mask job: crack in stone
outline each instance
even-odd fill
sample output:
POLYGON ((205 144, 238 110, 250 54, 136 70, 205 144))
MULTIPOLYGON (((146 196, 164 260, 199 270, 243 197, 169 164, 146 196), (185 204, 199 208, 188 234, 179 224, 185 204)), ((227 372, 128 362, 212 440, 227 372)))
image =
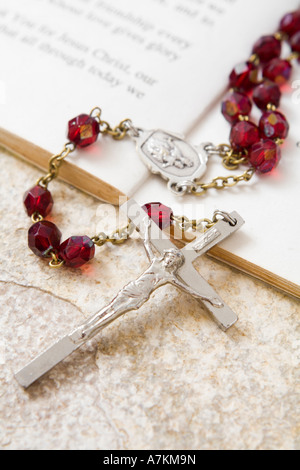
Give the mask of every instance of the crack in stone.
POLYGON ((104 407, 105 406, 97 404, 98 408, 101 410, 104 415, 107 422, 111 428, 115 435, 119 444, 119 449, 123 449, 124 447, 124 443, 122 433, 117 426, 114 421, 109 415, 108 412, 104 407))
POLYGON ((80 307, 79 307, 71 301, 55 294, 52 292, 37 286, 23 284, 15 281, 9 280, 4 280, 0 279, 0 283, 13 285, 24 288, 32 289, 36 290, 45 294, 47 294, 61 301, 65 302, 69 304, 80 312, 83 316, 85 318, 86 316, 80 307))

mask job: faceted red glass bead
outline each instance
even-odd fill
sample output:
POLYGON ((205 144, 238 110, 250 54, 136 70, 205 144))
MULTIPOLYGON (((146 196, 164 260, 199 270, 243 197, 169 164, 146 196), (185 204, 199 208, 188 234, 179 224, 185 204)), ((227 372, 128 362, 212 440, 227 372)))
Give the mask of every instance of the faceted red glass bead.
POLYGON ((164 205, 159 202, 152 202, 146 204, 142 207, 151 219, 158 225, 160 229, 163 229, 168 227, 172 224, 172 220, 173 212, 170 208, 164 205))
POLYGON ((268 139, 284 139, 287 137, 289 129, 289 125, 286 119, 283 114, 277 111, 268 111, 263 113, 259 123, 259 127, 260 131, 262 137, 266 137, 268 139))
MULTIPOLYGON (((299 32, 293 35, 290 41, 290 43, 291 47, 294 52, 298 52, 300 55, 300 30, 299 32)), ((297 60, 300 61, 300 59, 297 60)))
POLYGON ((276 58, 280 56, 281 50, 281 42, 273 36, 269 35, 270 36, 262 36, 255 44, 252 52, 258 56, 261 62, 266 62, 274 58, 276 58))
POLYGON ((68 139, 79 147, 85 147, 93 143, 97 140, 100 131, 98 122, 93 116, 82 114, 69 121, 68 126, 68 139))
POLYGON ((292 67, 289 61, 277 58, 275 58, 265 65, 263 69, 263 76, 268 79, 278 84, 279 86, 283 84, 288 81, 291 75, 292 67))
POLYGON ((247 95, 236 91, 234 91, 227 95, 222 103, 222 113, 227 121, 228 121, 232 124, 238 120, 239 115, 249 115, 251 111, 252 105, 250 100, 247 95))
POLYGON ((281 152, 280 148, 274 141, 270 140, 264 140, 257 143, 252 146, 249 152, 248 158, 251 165, 256 168, 259 172, 264 173, 270 172, 278 163, 281 157, 281 152))
POLYGON ((230 135, 230 141, 233 148, 240 151, 246 149, 250 147, 254 144, 259 141, 260 137, 258 127, 254 123, 247 121, 240 121, 233 125, 230 135))
POLYGON ((45 217, 51 212, 53 205, 53 200, 50 191, 44 188, 39 185, 37 185, 25 192, 23 199, 24 204, 28 215, 31 216, 36 212, 45 217))
POLYGON ((253 94, 252 97, 254 102, 258 108, 263 110, 267 109, 268 104, 271 104, 278 108, 281 96, 281 92, 279 86, 275 83, 269 80, 265 80, 253 90, 253 94))
POLYGON ((280 23, 279 29, 290 37, 300 30, 300 10, 299 10, 292 12, 285 15, 282 19, 280 23))
POLYGON ((89 237, 85 236, 72 236, 63 242, 60 246, 58 251, 58 255, 59 259, 63 260, 67 266, 74 268, 78 268, 85 264, 93 258, 95 254, 95 246, 93 242, 89 237))
POLYGON ((230 75, 229 78, 230 87, 237 89, 241 91, 246 91, 250 89, 257 84, 258 80, 258 70, 256 66, 251 62, 244 62, 235 66, 230 75))
POLYGON ((56 225, 48 221, 44 220, 39 222, 38 222, 31 226, 28 232, 28 245, 31 250, 37 255, 41 257, 50 257, 50 251, 56 252, 60 244, 61 234, 59 230, 56 225))

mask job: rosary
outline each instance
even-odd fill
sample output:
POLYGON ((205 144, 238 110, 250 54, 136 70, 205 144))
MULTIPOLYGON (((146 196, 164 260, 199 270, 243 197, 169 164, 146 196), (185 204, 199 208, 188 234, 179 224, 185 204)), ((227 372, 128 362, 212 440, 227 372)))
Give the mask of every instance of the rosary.
POLYGON ((68 141, 60 153, 51 157, 49 161, 49 170, 24 196, 24 206, 33 223, 28 232, 28 246, 39 257, 48 259, 50 267, 57 268, 64 266, 79 268, 95 256, 95 247, 106 243, 123 244, 136 229, 143 240, 146 253, 150 263, 148 268, 135 280, 128 283, 109 304, 36 358, 15 375, 18 381, 24 388, 30 385, 115 319, 129 311, 138 309, 147 301, 154 290, 169 283, 188 293, 200 301, 224 332, 238 320, 237 316, 193 267, 193 261, 240 228, 244 222, 239 214, 217 210, 210 219, 191 220, 184 216, 174 215, 172 209, 158 202, 148 203, 141 207, 132 199, 126 202, 121 208, 128 216, 128 224, 109 235, 102 233, 91 236, 72 236, 61 243, 61 233, 55 224, 45 219, 52 209, 53 199, 48 187, 49 183, 58 176, 59 169, 65 158, 77 148, 82 148, 93 144, 100 134, 108 135, 117 141, 129 136, 134 142, 138 153, 150 171, 167 180, 168 188, 177 195, 192 194, 199 196, 213 188, 218 190, 234 186, 239 183, 249 181, 255 173, 269 173, 278 163, 281 156, 281 146, 288 134, 289 126, 285 116, 278 110, 281 94, 281 88, 290 78, 294 59, 300 61, 300 10, 284 15, 275 34, 261 37, 255 44, 249 59, 232 70, 229 79, 229 93, 222 103, 222 114, 231 125, 229 144, 214 145, 210 143, 192 146, 182 136, 161 130, 145 130, 135 126, 130 119, 124 119, 115 128, 102 119, 102 110, 96 106, 89 114, 81 114, 68 122, 68 141), (208 159, 212 155, 221 156, 223 166, 228 170, 235 170, 244 165, 248 167, 241 175, 219 176, 207 183, 199 181, 205 172, 208 159), (182 249, 178 249, 167 234, 167 230, 172 233, 179 230, 182 239, 186 241, 190 232, 200 234, 182 249), (249 117, 253 102, 263 112, 257 126, 249 117), (291 53, 287 58, 281 58, 282 44, 285 40, 290 45, 291 53))

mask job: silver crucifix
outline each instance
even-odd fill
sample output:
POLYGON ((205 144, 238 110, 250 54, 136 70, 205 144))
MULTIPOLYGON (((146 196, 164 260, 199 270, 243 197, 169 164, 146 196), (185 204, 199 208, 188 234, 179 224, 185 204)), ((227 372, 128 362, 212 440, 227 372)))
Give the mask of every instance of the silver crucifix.
POLYGON ((150 262, 149 266, 139 277, 122 288, 111 302, 73 331, 36 358, 16 374, 16 378, 21 385, 26 388, 87 341, 92 338, 101 330, 115 319, 129 311, 138 309, 147 301, 154 290, 168 283, 177 287, 201 301, 218 325, 225 331, 237 321, 237 316, 224 302, 195 269, 192 264, 194 260, 241 227, 244 221, 236 212, 229 214, 220 212, 221 219, 212 227, 194 241, 179 250, 148 216, 142 208, 133 200, 129 200, 122 207, 144 240, 144 246, 150 262))

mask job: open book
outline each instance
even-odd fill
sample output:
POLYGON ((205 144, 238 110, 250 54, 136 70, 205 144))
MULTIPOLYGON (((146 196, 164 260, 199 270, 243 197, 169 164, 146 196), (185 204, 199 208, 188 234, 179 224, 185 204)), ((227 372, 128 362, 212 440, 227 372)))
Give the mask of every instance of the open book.
MULTIPOLYGON (((258 37, 275 31, 282 15, 299 7, 298 1, 253 0, 250 4, 240 0, 133 0, 109 2, 105 0, 29 0, 25 2, 13 0, 0 6, 0 57, 1 61, 0 86, 0 143, 41 167, 46 168, 49 155, 60 151, 66 139, 66 122, 80 113, 89 113, 94 106, 101 106, 103 119, 114 125, 123 119, 130 118, 136 126, 148 129, 160 128, 185 135, 194 143, 211 141, 216 144, 228 141, 229 125, 220 114, 220 101, 227 85, 228 75, 233 66, 250 55, 252 45, 258 37)), ((134 196, 139 202, 160 201, 172 207, 176 213, 195 218, 209 217, 215 209, 238 210, 246 221, 244 230, 212 251, 212 255, 296 296, 300 296, 299 248, 299 219, 295 212, 299 198, 300 150, 296 144, 300 137, 300 101, 296 87, 283 96, 281 108, 290 122, 290 137, 283 149, 283 157, 277 170, 271 175, 253 178, 250 182, 222 191, 213 190, 200 198, 189 196, 179 199, 167 190, 165 181, 151 174, 136 154, 133 143, 128 139, 118 142, 106 137, 84 151, 75 151, 62 168, 61 175, 63 179, 107 202, 117 203, 119 194, 134 196)), ((207 181, 216 176, 232 174, 222 167, 220 160, 213 158, 202 180, 207 181)), ((294 87, 298 85, 299 68, 295 67, 293 79, 294 87)))

